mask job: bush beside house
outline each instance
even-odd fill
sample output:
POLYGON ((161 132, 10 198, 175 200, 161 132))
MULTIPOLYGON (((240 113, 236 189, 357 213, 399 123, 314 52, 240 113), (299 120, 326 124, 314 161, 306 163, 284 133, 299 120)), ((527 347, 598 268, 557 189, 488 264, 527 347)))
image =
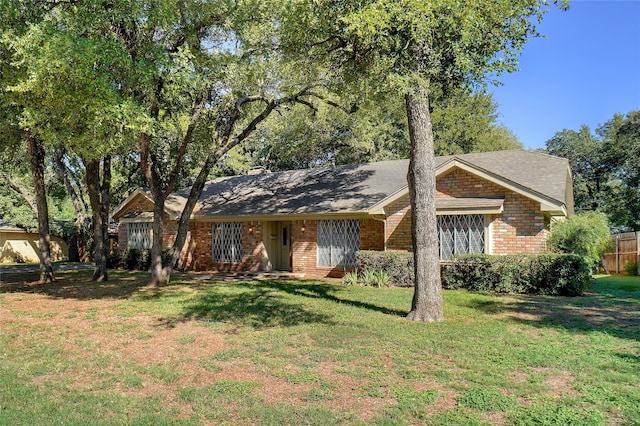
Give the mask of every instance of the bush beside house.
MULTIPOLYGON (((456 257, 452 262, 441 264, 441 278, 443 289, 465 289, 473 291, 490 291, 502 293, 539 294, 572 296, 581 295, 589 283, 589 267, 581 256, 570 254, 552 254, 497 256, 479 254, 456 257)), ((394 286, 413 286, 413 253, 362 251, 358 253, 360 269, 346 276, 344 282, 351 285, 394 286)))

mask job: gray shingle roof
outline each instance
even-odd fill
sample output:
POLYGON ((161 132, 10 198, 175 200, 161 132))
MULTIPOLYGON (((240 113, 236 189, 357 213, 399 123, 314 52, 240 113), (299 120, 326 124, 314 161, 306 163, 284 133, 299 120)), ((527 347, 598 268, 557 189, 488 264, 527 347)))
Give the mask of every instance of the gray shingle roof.
MULTIPOLYGON (((336 213, 364 213, 392 195, 405 189, 408 159, 373 163, 301 170, 255 175, 237 176, 215 180, 207 183, 194 214, 195 218, 212 217, 331 214, 336 213)), ((562 204, 568 204, 566 199, 569 169, 567 160, 536 152, 522 150, 504 151, 436 157, 436 167, 442 167, 450 161, 457 160, 496 178, 562 204)), ((174 195, 176 199, 185 198, 188 192, 182 191, 174 195)))

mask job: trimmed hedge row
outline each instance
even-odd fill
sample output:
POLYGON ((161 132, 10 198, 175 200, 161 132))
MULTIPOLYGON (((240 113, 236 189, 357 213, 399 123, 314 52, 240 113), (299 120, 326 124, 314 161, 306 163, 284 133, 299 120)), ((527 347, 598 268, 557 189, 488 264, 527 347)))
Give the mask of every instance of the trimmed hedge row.
MULTIPOLYGON (((538 294, 574 296, 581 295, 588 285, 590 278, 588 266, 582 257, 571 254, 551 254, 500 256, 476 254, 457 257, 453 262, 441 264, 441 278, 443 289, 465 289, 473 291, 490 291, 504 293, 538 294)), ((358 275, 362 277, 381 270, 388 275, 389 286, 413 286, 413 253, 393 252, 362 251, 358 253, 359 266, 358 275)))
POLYGON ((540 254, 534 255, 499 256, 483 255, 468 255, 457 257, 453 263, 441 265, 441 277, 443 288, 454 289, 462 288, 475 291, 493 291, 503 293, 514 293, 574 296, 581 295, 586 288, 590 280, 589 267, 581 256, 570 254, 540 254))

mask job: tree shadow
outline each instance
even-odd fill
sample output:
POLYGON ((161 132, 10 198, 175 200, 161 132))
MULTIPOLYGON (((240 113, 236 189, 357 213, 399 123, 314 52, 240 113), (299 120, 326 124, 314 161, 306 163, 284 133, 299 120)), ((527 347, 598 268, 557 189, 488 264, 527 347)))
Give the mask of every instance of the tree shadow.
POLYGON ((203 294, 197 297, 195 301, 186 306, 178 318, 166 318, 163 322, 167 324, 191 320, 222 322, 260 329, 279 326, 288 327, 304 324, 319 323, 331 325, 338 323, 332 315, 320 312, 310 304, 305 304, 303 299, 296 303, 297 298, 323 299, 333 303, 371 310, 394 316, 403 316, 407 313, 364 302, 342 299, 332 294, 340 290, 337 285, 319 282, 301 283, 297 281, 262 280, 248 282, 242 281, 233 283, 230 287, 218 287, 202 283, 197 286, 203 290, 203 294))
MULTIPOLYGON (((117 274, 117 278, 104 282, 96 282, 91 280, 92 270, 75 270, 71 273, 57 272, 53 283, 45 284, 38 283, 39 272, 28 272, 12 274, 3 274, 0 284, 0 293, 27 293, 44 295, 54 299, 72 299, 81 300, 104 299, 125 299, 145 288, 148 282, 148 274, 117 274)), ((108 273, 113 276, 113 270, 108 273)))
POLYGON ((239 282, 225 287, 208 285, 202 294, 184 308, 179 318, 173 319, 179 321, 197 320, 208 322, 222 322, 236 325, 249 326, 255 329, 261 329, 281 326, 286 327, 312 323, 335 324, 332 316, 315 311, 304 304, 295 302, 270 286, 264 286, 262 282, 249 283, 245 282, 239 282))
POLYGON ((342 299, 334 294, 341 291, 341 287, 333 284, 323 283, 315 283, 303 286, 297 285, 284 281, 267 281, 263 283, 274 289, 290 294, 298 296, 316 299, 323 299, 331 302, 378 312, 388 315, 402 317, 406 316, 409 312, 389 308, 357 300, 342 299))
POLYGON ((640 291, 631 292, 617 291, 612 293, 606 291, 587 293, 583 296, 577 297, 544 296, 524 295, 515 295, 516 303, 505 303, 501 301, 472 301, 466 306, 492 314, 496 314, 521 324, 538 328, 553 328, 587 334, 598 332, 621 338, 640 341, 640 291))

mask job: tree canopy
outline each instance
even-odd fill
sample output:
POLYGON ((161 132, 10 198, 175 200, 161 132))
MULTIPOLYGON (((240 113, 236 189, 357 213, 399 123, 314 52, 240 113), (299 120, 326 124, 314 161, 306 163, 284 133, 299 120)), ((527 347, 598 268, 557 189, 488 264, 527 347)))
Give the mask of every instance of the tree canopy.
POLYGON ((593 132, 584 124, 578 131, 565 129, 558 132, 546 142, 546 150, 551 154, 569 159, 573 173, 575 205, 577 211, 601 211, 606 213, 612 226, 640 230, 640 111, 632 111, 625 115, 617 114, 593 132))

